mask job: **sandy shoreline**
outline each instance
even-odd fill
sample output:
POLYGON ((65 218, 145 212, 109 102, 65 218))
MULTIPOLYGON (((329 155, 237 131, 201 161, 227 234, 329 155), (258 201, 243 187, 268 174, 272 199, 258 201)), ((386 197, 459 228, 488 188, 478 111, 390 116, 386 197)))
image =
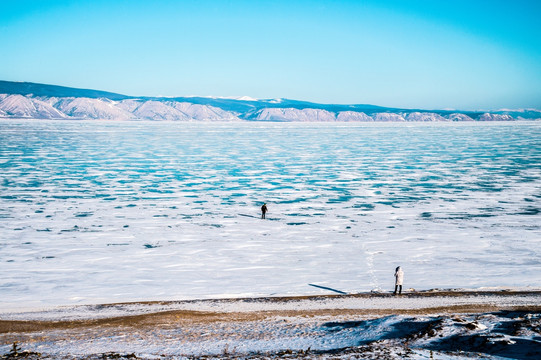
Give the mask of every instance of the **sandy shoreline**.
POLYGON ((259 358, 291 351, 299 358, 327 358, 331 355, 364 358, 357 353, 362 347, 370 346, 371 351, 363 350, 368 358, 387 348, 397 350, 387 358, 403 358, 402 348, 408 348, 410 358, 422 358, 427 351, 440 352, 446 356, 453 353, 453 344, 469 358, 468 352, 481 352, 488 356, 506 355, 518 340, 523 350, 515 358, 527 358, 532 354, 541 354, 541 291, 433 291, 411 293, 395 296, 388 294, 368 294, 177 301, 126 303, 74 306, 29 312, 0 314, 0 354, 8 352, 14 342, 18 342, 24 350, 38 352, 47 358, 59 358, 66 356, 85 359, 111 352, 122 355, 133 354, 141 358, 184 358, 196 356, 227 358, 234 355, 259 358), (486 339, 495 339, 505 345, 500 354, 492 353, 486 339), (469 347, 460 342, 461 336, 473 343, 469 347), (474 335, 484 339, 477 344, 470 338, 474 335), (513 322, 512 330, 506 331, 508 322, 513 322))
POLYGON ((18 320, 29 321, 33 320, 44 321, 86 320, 158 313, 174 311, 187 311, 207 313, 226 313, 237 312, 241 313, 279 311, 297 311, 301 312, 329 310, 336 311, 355 311, 366 314, 429 314, 451 309, 455 311, 462 309, 467 312, 476 312, 515 309, 519 307, 531 308, 541 304, 541 290, 515 291, 507 290, 493 291, 471 290, 434 290, 415 292, 408 292, 395 296, 390 293, 365 293, 341 295, 274 296, 270 297, 230 298, 170 301, 145 301, 82 305, 71 305, 21 311, 12 310, 6 311, 0 310, 0 321, 18 320))

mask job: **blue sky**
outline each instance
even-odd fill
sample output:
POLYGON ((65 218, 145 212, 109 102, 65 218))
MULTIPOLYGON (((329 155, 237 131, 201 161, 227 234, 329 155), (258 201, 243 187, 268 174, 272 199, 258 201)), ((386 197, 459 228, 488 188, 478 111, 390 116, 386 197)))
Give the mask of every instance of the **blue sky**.
POLYGON ((118 92, 131 95, 166 96, 196 95, 237 96, 247 95, 258 98, 274 98, 281 97, 325 103, 348 103, 431 109, 453 108, 466 110, 512 108, 541 108, 541 0, 488 1, 463 0, 301 1, 164 1, 100 1, 58 1, 0 0, 0 80, 29 81, 118 92))

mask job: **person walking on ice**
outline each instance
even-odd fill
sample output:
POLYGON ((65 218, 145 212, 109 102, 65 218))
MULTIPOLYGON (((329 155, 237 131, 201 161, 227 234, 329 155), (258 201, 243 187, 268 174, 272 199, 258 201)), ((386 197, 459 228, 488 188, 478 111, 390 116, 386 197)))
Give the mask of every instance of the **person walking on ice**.
POLYGON ((402 291, 404 273, 400 266, 398 266, 395 271, 395 275, 394 273, 395 279, 395 289, 393 295, 396 295, 398 289, 400 295, 402 291))
POLYGON ((265 215, 267 211, 267 208, 266 203, 264 203, 261 208, 261 214, 262 212, 261 218, 264 219, 265 219, 265 215))

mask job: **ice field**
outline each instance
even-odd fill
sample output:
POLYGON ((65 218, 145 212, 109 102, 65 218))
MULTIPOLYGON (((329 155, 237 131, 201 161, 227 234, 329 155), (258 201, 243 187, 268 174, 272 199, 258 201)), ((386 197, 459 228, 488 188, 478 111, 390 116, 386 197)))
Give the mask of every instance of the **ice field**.
POLYGON ((314 284, 352 293, 393 289, 395 267, 401 265, 405 272, 405 288, 424 288, 541 287, 541 122, 463 123, 228 123, 57 121, 5 120, 0 121, 0 306, 5 310, 64 305, 150 300, 171 300, 270 295, 294 295, 330 293, 307 284, 314 284), (259 208, 266 201, 268 208, 267 220, 260 219, 259 208))

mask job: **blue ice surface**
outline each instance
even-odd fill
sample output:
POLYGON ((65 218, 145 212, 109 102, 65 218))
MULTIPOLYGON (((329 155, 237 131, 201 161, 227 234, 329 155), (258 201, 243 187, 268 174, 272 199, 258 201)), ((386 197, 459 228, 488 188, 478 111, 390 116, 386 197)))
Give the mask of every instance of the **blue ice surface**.
POLYGON ((306 284, 315 283, 350 292, 390 286, 389 274, 400 263, 405 269, 411 287, 541 286, 541 254, 539 249, 541 196, 541 122, 469 123, 358 123, 352 124, 296 123, 226 123, 61 121, 5 120, 0 122, 0 289, 14 302, 18 294, 29 299, 56 288, 59 297, 83 301, 148 298, 152 294, 184 298, 231 294, 267 294, 302 293, 315 291, 306 284), (259 208, 266 201, 270 212, 262 223, 259 208), (113 285, 120 289, 111 295, 113 285))

